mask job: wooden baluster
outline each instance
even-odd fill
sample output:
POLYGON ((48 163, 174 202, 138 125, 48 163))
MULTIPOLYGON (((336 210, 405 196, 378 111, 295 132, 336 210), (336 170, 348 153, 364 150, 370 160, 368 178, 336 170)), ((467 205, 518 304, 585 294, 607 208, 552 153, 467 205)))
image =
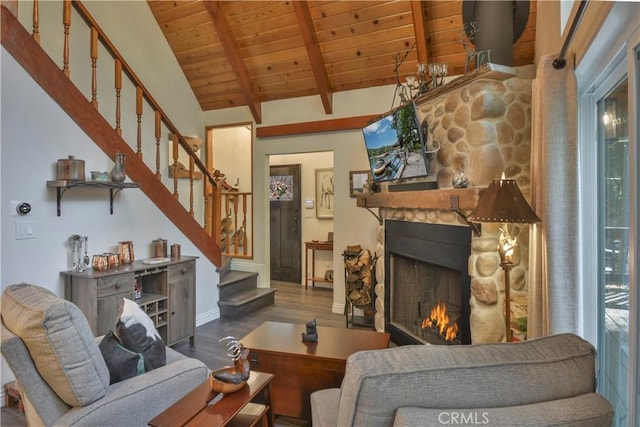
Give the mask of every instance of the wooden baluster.
POLYGON ((209 207, 209 203, 210 183, 208 176, 204 176, 203 180, 204 184, 203 187, 203 191, 204 201, 203 199, 204 206, 203 229, 209 234, 208 224, 209 226, 209 213, 208 209, 209 207))
POLYGON ((137 154, 140 159, 142 159, 142 152, 141 148, 142 142, 142 134, 141 123, 143 111, 143 93, 142 88, 138 86, 136 89, 136 104, 137 126, 137 154))
POLYGON ((212 200, 213 206, 211 207, 212 217, 212 234, 216 241, 221 248, 222 245, 221 222, 221 207, 217 204, 221 204, 222 196, 221 186, 217 182, 213 182, 213 195, 212 200))
POLYGON ((69 59, 69 37, 71 21, 71 0, 64 0, 63 7, 63 15, 64 37, 63 67, 63 71, 66 76, 70 78, 69 59))
POLYGON ((243 211, 243 228, 245 232, 243 235, 243 254, 246 255, 248 251, 247 246, 247 233, 248 231, 246 227, 247 219, 247 199, 248 195, 244 194, 246 195, 243 195, 243 205, 242 203, 243 211))
POLYGON ((233 236, 235 237, 234 246, 234 253, 238 252, 237 242, 238 230, 239 230, 238 225, 237 218, 238 220, 238 195, 234 195, 232 202, 233 202, 234 227, 234 231, 233 236))
POLYGON ((194 216, 193 203, 193 192, 194 170, 194 157, 190 154, 189 161, 189 165, 190 187, 190 207, 189 212, 192 217, 194 216))
POLYGON ((116 100, 116 107, 115 118, 116 124, 115 129, 117 133, 121 136, 121 100, 122 78, 122 64, 120 59, 116 57, 115 62, 115 78, 116 100))
POLYGON ((173 152, 173 162, 174 192, 173 194, 176 199, 179 199, 178 188, 178 170, 179 172, 178 165, 178 139, 176 135, 172 134, 173 152))
POLYGON ((95 109, 98 109, 97 92, 97 70, 98 48, 98 32, 96 28, 92 26, 90 34, 90 52, 92 72, 92 97, 91 102, 95 109))
POLYGON ((35 41, 39 44, 40 44, 39 20, 39 2, 38 0, 34 0, 33 7, 33 14, 32 18, 33 22, 33 30, 32 35, 35 41))
MULTIPOLYGON (((221 196, 224 197, 224 208, 225 208, 224 212, 225 218, 230 219, 231 214, 230 207, 230 199, 229 201, 230 196, 228 193, 224 195, 221 191, 221 196)), ((225 233, 225 238, 228 239, 227 242, 225 249, 225 253, 227 254, 231 253, 231 242, 232 244, 230 237, 231 237, 230 233, 225 233)), ((219 185, 220 188, 223 185, 219 185)))
POLYGON ((156 150, 156 172, 155 174, 158 179, 161 179, 160 166, 160 149, 161 127, 162 122, 161 118, 161 114, 159 111, 155 111, 155 128, 156 150))

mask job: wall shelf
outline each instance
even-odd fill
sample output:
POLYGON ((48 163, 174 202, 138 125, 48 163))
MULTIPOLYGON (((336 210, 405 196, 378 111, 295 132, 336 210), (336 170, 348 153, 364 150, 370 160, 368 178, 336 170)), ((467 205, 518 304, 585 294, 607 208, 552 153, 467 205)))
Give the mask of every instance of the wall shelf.
POLYGON ((68 180, 54 180, 52 181, 47 181, 47 188, 56 188, 57 202, 57 216, 61 216, 61 201, 62 197, 67 190, 71 188, 77 188, 81 187, 86 188, 104 188, 109 189, 110 199, 110 214, 113 214, 113 202, 116 195, 124 188, 139 188, 141 184, 129 182, 94 181, 68 180))

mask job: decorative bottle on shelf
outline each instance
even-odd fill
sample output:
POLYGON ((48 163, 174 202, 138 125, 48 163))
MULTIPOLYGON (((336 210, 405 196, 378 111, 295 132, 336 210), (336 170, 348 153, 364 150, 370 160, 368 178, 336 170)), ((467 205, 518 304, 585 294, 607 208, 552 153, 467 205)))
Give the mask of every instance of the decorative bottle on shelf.
POLYGON ((116 182, 124 182, 126 177, 125 170, 125 162, 126 154, 118 152, 115 157, 115 163, 110 173, 111 181, 116 182))

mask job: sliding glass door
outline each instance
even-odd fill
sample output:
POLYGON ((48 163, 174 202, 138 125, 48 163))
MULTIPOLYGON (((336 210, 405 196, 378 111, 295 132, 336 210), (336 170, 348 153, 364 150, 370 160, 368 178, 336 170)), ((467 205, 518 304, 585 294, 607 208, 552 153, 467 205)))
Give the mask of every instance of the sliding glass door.
POLYGON ((639 248, 640 182, 639 177, 640 157, 638 144, 640 100, 640 26, 637 19, 640 13, 637 3, 615 2, 598 35, 576 69, 580 99, 580 173, 583 287, 583 335, 596 346, 598 367, 597 391, 610 401, 614 409, 613 425, 617 427, 640 426, 640 374, 637 369, 640 364, 640 331, 638 280, 640 271, 639 248))
POLYGON ((629 159, 628 83, 626 75, 609 93, 598 101, 598 162, 598 231, 599 275, 598 286, 600 297, 598 323, 599 360, 600 364, 599 391, 614 405, 615 425, 626 427, 628 410, 627 394, 629 371, 629 242, 630 234, 629 159))

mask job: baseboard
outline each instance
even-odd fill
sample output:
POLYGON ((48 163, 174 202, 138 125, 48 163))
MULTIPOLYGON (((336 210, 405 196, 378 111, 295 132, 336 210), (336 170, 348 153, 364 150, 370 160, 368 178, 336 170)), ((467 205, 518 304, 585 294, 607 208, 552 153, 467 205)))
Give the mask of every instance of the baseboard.
POLYGON ((203 313, 197 316, 196 317, 195 321, 196 323, 196 327, 200 326, 209 322, 217 319, 220 318, 220 312, 218 308, 215 309, 204 313, 203 313))
POLYGON ((343 303, 334 303, 332 306, 332 313, 337 314, 344 314, 345 306, 345 304, 343 303))

